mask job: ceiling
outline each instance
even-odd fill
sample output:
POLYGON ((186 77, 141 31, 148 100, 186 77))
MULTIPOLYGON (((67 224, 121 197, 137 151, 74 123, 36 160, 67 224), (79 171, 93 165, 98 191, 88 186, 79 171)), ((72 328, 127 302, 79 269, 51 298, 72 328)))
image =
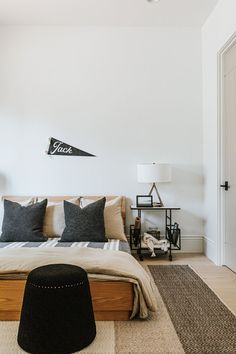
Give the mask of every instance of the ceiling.
POLYGON ((215 6, 218 0, 161 0, 158 2, 152 2, 145 0, 0 0, 0 24, 5 25, 72 25, 95 26, 195 26, 200 27, 204 22, 215 6))

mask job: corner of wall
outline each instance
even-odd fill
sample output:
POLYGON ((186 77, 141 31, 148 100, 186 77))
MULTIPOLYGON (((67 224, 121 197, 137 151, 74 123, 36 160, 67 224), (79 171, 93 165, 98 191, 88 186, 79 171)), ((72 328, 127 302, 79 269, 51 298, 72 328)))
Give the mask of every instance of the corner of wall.
POLYGON ((217 256, 217 251, 216 242, 212 240, 205 236, 204 235, 203 242, 203 251, 207 258, 216 264, 217 264, 217 259, 216 254, 217 256))

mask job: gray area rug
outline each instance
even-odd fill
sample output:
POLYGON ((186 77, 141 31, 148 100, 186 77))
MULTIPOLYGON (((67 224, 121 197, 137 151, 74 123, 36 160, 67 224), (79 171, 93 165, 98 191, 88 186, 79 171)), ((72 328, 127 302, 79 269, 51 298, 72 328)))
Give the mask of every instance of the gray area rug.
POLYGON ((186 354, 221 354, 236 353, 236 318, 232 313, 220 300, 215 294, 193 270, 189 266, 183 265, 160 265, 156 266, 148 266, 164 302, 184 350, 186 354))

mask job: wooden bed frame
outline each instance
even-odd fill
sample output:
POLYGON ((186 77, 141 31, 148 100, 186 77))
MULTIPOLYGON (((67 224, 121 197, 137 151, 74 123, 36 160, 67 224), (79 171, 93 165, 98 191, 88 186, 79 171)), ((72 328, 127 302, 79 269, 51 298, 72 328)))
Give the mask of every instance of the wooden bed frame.
MULTIPOLYGON (((92 298, 95 317, 96 320, 101 321, 129 320, 130 316, 132 312, 134 295, 133 289, 133 285, 130 283, 122 281, 108 281, 90 280, 90 287, 92 298)), ((25 284, 26 280, 20 279, 21 280, 11 279, 0 279, 0 320, 10 321, 13 320, 19 320, 20 316, 25 284)), ((48 197, 44 196, 39 198, 46 198, 52 202, 58 202, 74 198, 73 196, 48 197)), ((28 199, 30 197, 17 197, 7 196, 3 198, 18 202, 28 199)), ((122 216, 125 226, 125 197, 122 197, 122 216)), ((102 197, 100 196, 85 196, 86 198, 96 200, 102 197)), ((116 198, 115 196, 106 196, 107 200, 110 200, 116 198)))

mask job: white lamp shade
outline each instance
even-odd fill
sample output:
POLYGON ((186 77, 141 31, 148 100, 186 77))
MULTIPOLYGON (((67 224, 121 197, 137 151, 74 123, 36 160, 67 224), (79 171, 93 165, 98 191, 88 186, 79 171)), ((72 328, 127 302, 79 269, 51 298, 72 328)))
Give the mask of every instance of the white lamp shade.
POLYGON ((169 164, 168 164, 167 164, 145 163, 147 164, 138 164, 137 167, 137 179, 139 183, 153 183, 158 182, 156 183, 165 182, 170 182, 171 180, 171 168, 169 164))

